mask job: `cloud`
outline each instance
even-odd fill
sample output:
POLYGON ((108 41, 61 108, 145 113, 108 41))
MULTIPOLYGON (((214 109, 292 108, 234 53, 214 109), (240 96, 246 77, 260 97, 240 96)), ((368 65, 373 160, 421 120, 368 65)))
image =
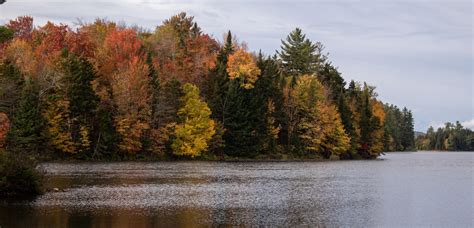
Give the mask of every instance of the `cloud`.
POLYGON ((464 121, 461 123, 464 127, 469 128, 473 130, 474 130, 474 117, 473 119, 465 121, 464 121))
MULTIPOLYGON (((341 70, 343 77, 347 80, 365 81, 376 86, 381 100, 414 110, 415 130, 426 130, 430 124, 437 124, 455 120, 467 120, 472 118, 474 110, 473 67, 473 39, 472 0, 443 1, 406 0, 378 1, 360 0, 356 1, 338 0, 333 1, 321 0, 308 1, 298 0, 279 0, 275 1, 261 0, 226 1, 160 0, 72 0, 68 1, 46 0, 16 0, 0 5, 0 24, 21 15, 32 15, 39 26, 49 20, 71 24, 79 18, 84 21, 92 21, 97 17, 106 17, 111 20, 122 21, 152 29, 167 18, 181 11, 185 11, 194 16, 202 29, 220 40, 223 33, 230 29, 242 41, 247 42, 250 49, 256 52, 260 49, 267 54, 273 54, 280 46, 280 42, 294 27, 301 27, 310 39, 322 42, 330 54, 330 60, 341 70)), ((467 125, 472 126, 472 122, 466 121, 467 125)))

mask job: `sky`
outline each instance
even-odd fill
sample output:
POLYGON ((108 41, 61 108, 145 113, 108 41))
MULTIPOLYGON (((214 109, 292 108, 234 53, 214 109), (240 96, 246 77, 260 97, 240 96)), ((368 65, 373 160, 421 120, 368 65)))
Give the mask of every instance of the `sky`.
POLYGON ((79 21, 90 22, 97 18, 106 18, 110 20, 124 22, 129 25, 138 25, 152 30, 164 20, 183 11, 194 17, 203 31, 220 40, 225 32, 230 30, 253 51, 261 50, 267 54, 273 54, 280 48, 281 40, 296 27, 301 28, 311 40, 320 42, 326 47, 325 51, 329 53, 329 59, 339 70, 346 80, 365 81, 377 87, 380 100, 413 110, 416 131, 425 131, 430 126, 438 127, 447 122, 459 121, 467 127, 474 129, 473 32, 473 0, 376 0, 369 1, 365 0, 261 1, 256 0, 206 1, 122 0, 8 0, 0 6, 0 25, 22 15, 34 16, 35 25, 42 25, 48 21, 65 23, 72 25, 79 21))

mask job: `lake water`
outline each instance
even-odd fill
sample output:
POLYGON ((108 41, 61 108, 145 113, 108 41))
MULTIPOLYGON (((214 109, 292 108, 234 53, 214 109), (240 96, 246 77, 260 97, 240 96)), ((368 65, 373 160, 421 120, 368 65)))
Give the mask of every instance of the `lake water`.
POLYGON ((317 226, 423 226, 446 227, 472 227, 474 223, 473 203, 473 173, 474 153, 450 152, 387 153, 383 160, 359 161, 295 162, 149 162, 91 163, 48 163, 43 165, 48 173, 48 188, 60 188, 61 192, 49 192, 35 199, 28 200, 0 201, 0 227, 63 227, 67 226, 122 227, 178 226, 186 227, 228 225, 264 225, 287 226, 302 225, 317 226))

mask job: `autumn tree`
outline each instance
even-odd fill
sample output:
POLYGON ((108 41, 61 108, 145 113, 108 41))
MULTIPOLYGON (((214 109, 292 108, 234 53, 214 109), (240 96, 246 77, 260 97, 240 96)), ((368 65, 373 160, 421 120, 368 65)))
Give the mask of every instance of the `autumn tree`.
POLYGON ((6 144, 6 137, 8 132, 10 128, 10 122, 8 117, 5 113, 1 112, 0 113, 0 153, 2 153, 2 150, 5 148, 6 144))
POLYGON ((28 41, 32 39, 33 25, 33 18, 29 16, 20 16, 14 20, 10 20, 8 24, 5 26, 14 31, 14 37, 25 40, 29 40, 28 41))
MULTIPOLYGON (((352 81, 348 85, 337 68, 328 60, 321 43, 312 41, 298 28, 291 32, 282 43, 281 49, 275 56, 253 55, 229 31, 221 44, 201 30, 192 16, 181 13, 166 20, 153 31, 101 19, 71 27, 50 22, 34 27, 32 17, 20 17, 0 27, 0 111, 8 116, 10 128, 7 139, 8 146, 37 151, 50 149, 78 159, 137 159, 149 156, 163 158, 177 156, 198 156, 205 151, 213 157, 275 157, 374 158, 383 150, 408 150, 414 147, 413 115, 410 110, 382 104, 378 98, 374 87, 352 81), (25 103, 35 104, 37 108, 27 109, 25 103), (37 122, 25 118, 36 116, 37 122)), ((449 124, 444 129, 433 131, 420 142, 424 148, 456 149, 469 147, 471 136, 457 125, 449 124)))
POLYGON ((239 48, 236 52, 229 56, 227 66, 227 72, 229 75, 230 80, 235 80, 239 81, 241 87, 248 89, 252 89, 259 76, 261 72, 259 68, 256 65, 252 55, 244 50, 239 48))
POLYGON ((384 151, 384 128, 386 116, 383 103, 372 97, 371 102, 373 117, 375 119, 373 124, 377 124, 375 125, 371 136, 373 141, 373 146, 372 144, 371 152, 377 154, 383 151, 384 151))
POLYGON ((324 157, 328 158, 332 155, 339 155, 349 149, 349 138, 345 132, 338 112, 334 105, 326 103, 325 93, 325 89, 321 83, 315 78, 310 76, 301 76, 297 81, 292 94, 293 97, 295 113, 295 117, 293 129, 298 138, 294 145, 297 148, 301 146, 306 153, 318 154, 324 157))
POLYGON ((22 79, 29 77, 35 79, 39 77, 37 75, 38 71, 38 62, 35 56, 32 45, 25 40, 17 39, 13 39, 8 45, 5 50, 5 56, 7 61, 18 70, 21 72, 22 79))
POLYGON ((45 104, 46 107, 43 110, 42 114, 45 120, 46 120, 45 129, 47 141, 52 150, 59 153, 68 155, 75 154, 78 152, 72 138, 71 133, 71 127, 69 123, 71 119, 70 115, 69 106, 69 101, 63 98, 62 96, 53 94, 49 96, 45 104))
POLYGON ((223 137, 226 142, 226 146, 227 154, 231 156, 243 156, 252 157, 258 154, 261 150, 262 142, 261 144, 262 137, 260 137, 257 129, 262 129, 265 125, 264 112, 258 111, 266 106, 265 100, 257 96, 255 88, 255 84, 261 72, 257 66, 254 57, 241 48, 239 48, 232 54, 228 56, 226 69, 227 73, 222 76, 229 78, 226 84, 227 91, 225 91, 223 114, 223 124, 226 131, 223 137))
POLYGON ((173 80, 161 83, 157 95, 157 102, 153 104, 155 111, 152 117, 152 125, 150 138, 151 140, 151 149, 154 153, 163 154, 168 153, 171 147, 170 140, 174 133, 174 127, 179 119, 178 114, 177 114, 182 105, 181 99, 184 95, 182 84, 177 80, 173 80))
POLYGON ((177 79, 182 83, 192 83, 198 86, 202 90, 206 89, 204 84, 207 80, 209 70, 215 68, 216 54, 219 48, 218 43, 208 35, 201 32, 201 30, 192 16, 189 16, 185 13, 181 13, 164 21, 162 25, 157 27, 156 31, 145 40, 145 45, 154 55, 154 59, 157 70, 161 76, 161 80, 165 81, 177 79))
MULTIPOLYGON (((112 118, 114 125, 103 126, 104 130, 112 131, 115 127, 120 136, 121 140, 118 146, 122 151, 134 154, 142 150, 142 136, 145 130, 149 128, 150 110, 150 95, 149 86, 148 67, 144 60, 145 55, 142 48, 142 43, 139 39, 135 30, 129 29, 116 29, 111 31, 105 36, 103 44, 97 52, 95 62, 98 75, 96 79, 93 83, 96 93, 100 98, 99 110, 107 110, 113 114, 101 113, 106 120, 112 118)), ((112 140, 115 137, 108 137, 112 140)), ((109 135, 114 134, 110 131, 109 135)))
POLYGON ((188 83, 183 86, 184 95, 181 99, 183 106, 178 111, 179 121, 177 125, 175 125, 174 132, 174 139, 171 146, 175 155, 182 156, 188 156, 192 157, 199 156, 207 149, 208 144, 215 132, 215 125, 214 120, 210 119, 211 111, 205 102, 200 100, 198 87, 188 83))
POLYGON ((112 81, 113 96, 115 104, 117 105, 117 114, 115 119, 115 123, 117 127, 117 131, 121 136, 121 143, 119 144, 119 148, 124 151, 134 153, 139 152, 142 148, 142 135, 146 129, 149 129, 150 109, 149 98, 150 100, 148 70, 148 66, 138 59, 136 59, 129 63, 128 69, 114 74, 112 81))

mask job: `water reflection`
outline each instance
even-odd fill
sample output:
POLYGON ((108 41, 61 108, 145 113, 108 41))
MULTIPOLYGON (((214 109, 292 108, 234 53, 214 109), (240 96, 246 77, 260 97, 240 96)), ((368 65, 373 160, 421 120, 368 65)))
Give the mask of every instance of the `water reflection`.
POLYGON ((202 162, 111 163, 44 164, 49 174, 48 188, 61 188, 61 192, 51 192, 32 200, 20 200, 0 203, 0 227, 63 227, 67 226, 92 227, 130 227, 175 226, 185 227, 231 225, 276 225, 280 226, 305 225, 339 226, 422 225, 444 226, 449 225, 472 226, 472 174, 473 156, 467 153, 438 154, 434 153, 420 153, 402 154, 391 154, 383 161, 312 162, 238 163, 202 162))

